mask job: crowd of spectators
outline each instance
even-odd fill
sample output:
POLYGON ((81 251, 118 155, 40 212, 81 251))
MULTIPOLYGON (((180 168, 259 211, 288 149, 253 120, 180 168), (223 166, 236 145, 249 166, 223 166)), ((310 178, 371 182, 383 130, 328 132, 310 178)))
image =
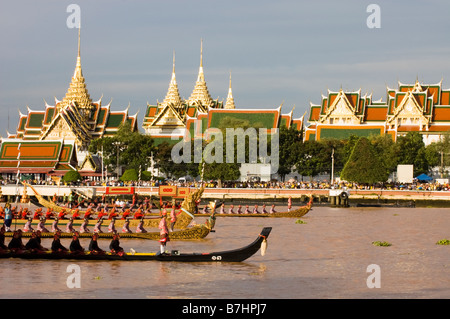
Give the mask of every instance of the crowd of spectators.
MULTIPOLYGON (((268 189, 322 189, 341 188, 345 187, 349 189, 370 190, 408 190, 441 191, 446 191, 450 190, 450 184, 442 184, 435 182, 427 182, 413 181, 413 183, 401 183, 391 182, 372 184, 373 185, 343 182, 337 183, 333 185, 328 181, 297 181, 292 180, 285 182, 278 181, 256 182, 224 181, 221 182, 209 180, 204 182, 205 188, 218 188, 220 184, 222 188, 245 188, 268 189)), ((132 181, 126 182, 114 180, 110 180, 105 182, 99 181, 85 180, 77 183, 76 186, 123 186, 146 187, 157 187, 161 185, 174 185, 182 187, 200 187, 201 181, 185 181, 181 182, 177 180, 132 181)), ((26 182, 33 185, 57 185, 57 182, 50 180, 46 181, 28 180, 26 182)), ((2 185, 17 184, 15 180, 1 180, 2 185)), ((67 185, 61 182, 60 186, 67 185)))

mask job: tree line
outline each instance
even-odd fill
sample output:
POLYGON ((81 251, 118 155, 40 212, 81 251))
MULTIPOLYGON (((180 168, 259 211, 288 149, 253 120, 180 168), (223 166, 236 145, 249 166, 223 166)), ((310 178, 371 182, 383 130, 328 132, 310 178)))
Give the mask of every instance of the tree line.
MULTIPOLYGON (((450 165, 450 139, 447 134, 439 141, 426 146, 420 133, 416 132, 409 132, 403 136, 398 136, 395 143, 390 135, 365 137, 351 136, 346 140, 329 138, 319 141, 303 141, 303 132, 295 129, 282 127, 279 131, 279 164, 278 173, 282 182, 289 173, 296 173, 310 179, 320 174, 330 174, 333 166, 335 178, 339 176, 344 180, 361 183, 368 183, 385 182, 391 173, 395 172, 399 164, 414 164, 414 176, 424 173, 429 173, 431 168, 439 167, 443 177, 448 175, 444 170, 445 166, 450 165)), ((147 170, 150 166, 151 157, 163 175, 170 179, 174 179, 188 175, 195 177, 201 176, 206 180, 230 181, 240 179, 239 163, 227 163, 224 159, 223 163, 209 163, 201 162, 177 163, 173 161, 172 152, 174 145, 166 142, 156 145, 150 136, 139 132, 132 132, 126 123, 119 130, 115 136, 93 140, 89 148, 90 153, 103 152, 104 165, 110 173, 116 173, 117 165, 126 168, 121 180, 149 180, 153 178, 147 170)), ((235 120, 232 124, 228 120, 219 129, 223 130, 228 126, 247 128, 252 126, 247 120, 235 120)), ((212 140, 201 141, 200 147, 205 148, 212 140)), ((191 143, 191 157, 194 153, 194 143, 191 143)), ((248 147, 246 153, 248 158, 248 147)))

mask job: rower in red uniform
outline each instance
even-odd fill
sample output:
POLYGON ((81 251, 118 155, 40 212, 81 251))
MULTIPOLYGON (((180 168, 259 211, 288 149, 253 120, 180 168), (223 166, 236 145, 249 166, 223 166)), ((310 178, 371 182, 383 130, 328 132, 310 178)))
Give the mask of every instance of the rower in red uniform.
POLYGON ((46 219, 50 219, 54 217, 54 213, 51 208, 48 208, 45 214, 45 217, 46 219))
POLYGON ((80 219, 80 215, 79 210, 80 209, 76 208, 73 213, 71 218, 74 220, 76 219, 80 219))
POLYGON ((118 212, 117 214, 115 204, 112 209, 111 208, 110 212, 108 216, 108 219, 112 220, 110 219, 114 218, 118 216, 118 212))
POLYGON ((92 214, 92 209, 89 207, 86 211, 84 215, 83 219, 89 219, 92 214))
POLYGON ((131 212, 129 208, 127 208, 122 215, 122 218, 121 219, 125 220, 130 216, 131 212))
POLYGON ((26 208, 24 208, 21 213, 21 218, 23 219, 27 219, 28 217, 28 209, 26 208))
POLYGON ((98 214, 97 219, 99 220, 103 218, 103 217, 108 215, 105 211, 103 207, 100 212, 98 214))
POLYGON ((58 219, 65 219, 66 212, 64 208, 60 211, 62 212, 59 212, 58 217, 58 219))
POLYGON ((33 218, 33 219, 38 220, 41 218, 42 214, 42 208, 37 208, 34 213, 33 218))
POLYGON ((142 211, 140 206, 134 214, 134 219, 142 219, 144 217, 144 213, 143 215, 142 211))

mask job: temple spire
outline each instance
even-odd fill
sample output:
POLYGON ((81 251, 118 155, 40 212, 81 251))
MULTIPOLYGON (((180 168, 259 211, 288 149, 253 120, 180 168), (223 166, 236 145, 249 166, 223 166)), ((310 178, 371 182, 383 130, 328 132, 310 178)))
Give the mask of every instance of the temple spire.
POLYGON ((205 109, 211 105, 212 105, 212 99, 207 88, 203 68, 203 42, 201 38, 200 59, 200 63, 198 77, 193 91, 187 102, 191 105, 200 102, 205 109))
POLYGON ((67 91, 65 96, 59 104, 58 107, 59 110, 72 103, 76 105, 77 109, 82 113, 85 118, 89 117, 89 112, 93 107, 91 98, 86 87, 85 80, 83 76, 81 64, 81 24, 80 22, 78 33, 78 48, 76 64, 73 76, 69 87, 67 91))
POLYGON ((230 70, 229 84, 229 88, 226 103, 224 107, 226 109, 235 109, 235 105, 233 96, 232 92, 231 79, 231 72, 230 70))
POLYGON ((181 97, 180 96, 176 79, 175 70, 175 51, 173 51, 173 64, 172 75, 168 90, 165 98, 162 103, 162 105, 166 105, 170 103, 177 107, 182 105, 181 97))

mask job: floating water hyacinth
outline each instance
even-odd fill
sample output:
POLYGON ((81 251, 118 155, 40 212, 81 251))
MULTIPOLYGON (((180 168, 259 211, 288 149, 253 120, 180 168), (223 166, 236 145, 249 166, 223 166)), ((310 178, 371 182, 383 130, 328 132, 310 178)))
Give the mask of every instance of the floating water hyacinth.
POLYGON ((393 245, 391 243, 384 241, 375 241, 371 243, 375 246, 379 246, 386 247, 393 245))
POLYGON ((306 224, 306 222, 300 219, 297 219, 295 223, 298 224, 306 224))
POLYGON ((444 239, 440 240, 437 242, 435 243, 438 245, 450 245, 450 240, 448 239, 444 239))

